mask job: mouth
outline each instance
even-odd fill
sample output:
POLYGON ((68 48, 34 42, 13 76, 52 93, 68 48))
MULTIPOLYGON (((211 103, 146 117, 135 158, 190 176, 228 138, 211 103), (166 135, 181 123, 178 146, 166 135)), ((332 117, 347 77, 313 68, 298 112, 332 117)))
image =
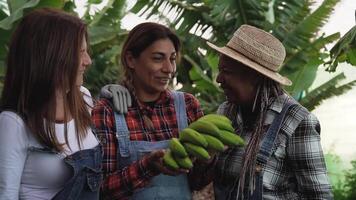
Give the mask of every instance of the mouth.
POLYGON ((156 78, 160 83, 167 84, 170 80, 172 78, 168 77, 156 77, 156 78))

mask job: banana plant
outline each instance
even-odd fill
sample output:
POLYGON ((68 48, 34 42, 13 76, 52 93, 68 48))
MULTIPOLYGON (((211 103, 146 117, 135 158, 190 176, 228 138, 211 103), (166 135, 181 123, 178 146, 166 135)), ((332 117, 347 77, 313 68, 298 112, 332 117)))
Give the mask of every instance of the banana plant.
POLYGON ((6 2, 0 2, 0 93, 3 86, 3 82, 5 71, 5 61, 8 50, 8 43, 10 39, 11 34, 19 21, 23 16, 23 15, 32 10, 43 7, 52 7, 62 9, 69 6, 67 1, 63 0, 53 0, 49 1, 45 0, 9 0, 6 2))
POLYGON ((356 66, 356 26, 354 26, 336 43, 330 51, 330 60, 324 64, 327 66, 327 71, 333 72, 335 71, 338 64, 344 62, 348 63, 354 66, 356 66))
POLYGON ((308 0, 214 0, 197 1, 191 0, 184 1, 172 0, 142 0, 137 2, 131 11, 147 18, 157 15, 165 21, 174 29, 183 41, 183 58, 178 73, 178 80, 183 86, 183 90, 195 93, 203 105, 205 110, 212 111, 216 109, 216 100, 224 99, 221 91, 215 88, 215 79, 217 71, 215 66, 217 63, 210 64, 207 60, 214 56, 216 61, 218 55, 207 47, 206 39, 218 45, 224 45, 239 26, 243 24, 248 24, 256 26, 270 32, 282 41, 286 48, 287 56, 281 73, 291 79, 295 84, 291 87, 285 88, 298 100, 304 98, 308 90, 315 79, 317 68, 325 62, 329 55, 324 46, 340 38, 339 32, 329 35, 319 35, 320 28, 325 24, 335 6, 340 0, 326 0, 316 9, 312 12, 311 7, 314 1, 308 0), (209 95, 204 95, 206 88, 210 88, 209 95))
MULTIPOLYGON (((86 74, 86 79, 85 84, 91 91, 94 96, 95 96, 103 85, 117 81, 119 74, 118 58, 120 55, 122 42, 126 35, 126 31, 121 29, 121 20, 126 13, 126 1, 122 0, 108 0, 101 10, 97 9, 94 13, 90 12, 98 3, 104 3, 100 0, 89 0, 85 7, 85 12, 82 18, 88 25, 89 36, 91 55, 93 63, 86 74)), ((0 90, 2 87, 5 66, 5 62, 7 51, 7 46, 12 32, 23 15, 35 9, 43 7, 48 7, 57 8, 78 15, 74 1, 70 0, 13 0, 8 0, 6 5, 4 4, 0 4, 0 83, 0 90)))

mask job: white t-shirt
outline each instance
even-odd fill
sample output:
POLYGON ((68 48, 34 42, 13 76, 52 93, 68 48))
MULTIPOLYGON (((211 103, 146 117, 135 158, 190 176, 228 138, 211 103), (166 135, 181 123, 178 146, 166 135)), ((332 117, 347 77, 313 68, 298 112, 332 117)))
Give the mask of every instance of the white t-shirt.
MULTIPOLYGON (((28 148, 32 146, 42 147, 32 135, 20 117, 15 112, 5 111, 0 114, 0 200, 33 199, 50 199, 58 192, 62 189, 65 183, 71 177, 71 169, 63 162, 63 158, 80 150, 87 149, 93 148, 98 145, 98 141, 89 127, 88 134, 82 141, 80 149, 77 142, 74 119, 67 123, 68 137, 70 149, 65 145, 65 152, 61 154, 41 154, 28 152, 28 148)), ((61 143, 65 143, 64 134, 64 124, 55 124, 55 131, 57 138, 61 143)), ((85 87, 80 88, 84 94, 84 98, 88 105, 93 106, 93 102, 89 91, 85 87)))

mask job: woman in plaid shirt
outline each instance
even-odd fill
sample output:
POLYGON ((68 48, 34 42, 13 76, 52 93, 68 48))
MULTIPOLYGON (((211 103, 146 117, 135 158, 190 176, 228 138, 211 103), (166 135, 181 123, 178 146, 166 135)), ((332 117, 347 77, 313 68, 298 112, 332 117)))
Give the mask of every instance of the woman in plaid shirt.
POLYGON ((215 199, 221 200, 250 199, 278 199, 282 200, 301 199, 333 199, 332 193, 327 174, 323 153, 320 142, 320 127, 318 119, 292 98, 282 89, 282 85, 291 85, 292 83, 289 79, 280 75, 278 71, 285 58, 285 48, 279 40, 270 34, 260 29, 247 25, 242 25, 234 34, 225 47, 218 47, 211 43, 207 44, 220 53, 219 66, 219 73, 216 81, 221 84, 227 99, 219 108, 218 113, 226 115, 232 120, 236 133, 243 137, 248 144, 243 148, 232 148, 218 155, 214 163, 208 166, 193 169, 202 172, 194 179, 202 181, 194 187, 201 187, 213 180, 214 184, 215 199))
POLYGON ((176 61, 179 55, 180 43, 178 37, 165 26, 154 23, 141 23, 131 30, 123 47, 121 57, 124 73, 123 85, 129 90, 134 102, 125 115, 113 110, 112 102, 106 99, 98 101, 93 111, 93 120, 97 130, 98 137, 101 141, 104 153, 103 160, 104 182, 102 186, 101 197, 105 199, 191 199, 191 194, 187 180, 187 175, 185 171, 171 171, 162 165, 163 148, 167 148, 167 142, 174 137, 178 137, 178 132, 203 115, 198 101, 193 95, 169 90, 168 85, 176 71, 176 61))

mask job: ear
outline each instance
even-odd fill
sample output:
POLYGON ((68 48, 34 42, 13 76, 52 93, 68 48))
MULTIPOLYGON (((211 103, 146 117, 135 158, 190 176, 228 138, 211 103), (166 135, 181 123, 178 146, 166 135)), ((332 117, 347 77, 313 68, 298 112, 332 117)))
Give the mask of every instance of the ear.
POLYGON ((128 51, 125 56, 125 58, 129 68, 134 69, 135 67, 135 59, 131 52, 128 51))

